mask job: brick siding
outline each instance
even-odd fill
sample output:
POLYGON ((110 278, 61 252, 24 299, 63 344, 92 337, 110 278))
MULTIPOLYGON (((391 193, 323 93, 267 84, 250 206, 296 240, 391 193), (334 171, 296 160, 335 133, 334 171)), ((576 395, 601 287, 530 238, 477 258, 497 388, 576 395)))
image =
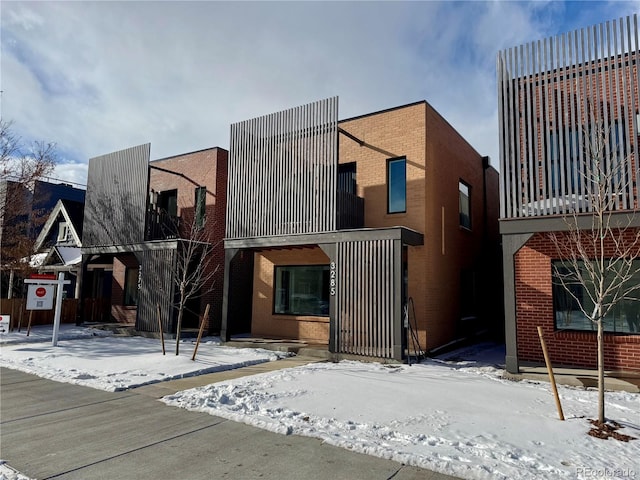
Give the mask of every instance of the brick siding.
MULTIPOLYGON (((551 262, 556 254, 556 248, 546 233, 536 233, 515 256, 517 338, 518 356, 521 361, 544 362, 536 326, 542 326, 551 359, 554 364, 590 368, 597 367, 597 345, 595 332, 559 331, 555 329, 552 292, 552 269, 551 262)), ((605 333, 605 368, 609 370, 627 370, 640 371, 640 335, 632 335, 605 333)))

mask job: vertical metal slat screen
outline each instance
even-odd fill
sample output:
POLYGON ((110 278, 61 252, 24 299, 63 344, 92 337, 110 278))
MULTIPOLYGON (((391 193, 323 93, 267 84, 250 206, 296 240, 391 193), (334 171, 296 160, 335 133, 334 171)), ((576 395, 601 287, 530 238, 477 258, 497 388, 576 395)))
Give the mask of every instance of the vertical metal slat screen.
POLYGON ((611 181, 617 197, 613 208, 617 210, 630 210, 638 207, 638 170, 634 150, 638 132, 637 117, 640 104, 637 60, 639 54, 637 14, 525 45, 504 50, 498 54, 497 65, 501 177, 500 181, 501 219, 591 212, 589 184, 584 180, 591 168, 593 156, 588 150, 589 138, 598 129, 606 134, 603 159, 608 172, 621 171, 622 181, 612 174, 611 181))
POLYGON ((338 97, 328 99, 231 125, 231 136, 228 173, 228 192, 226 238, 242 238, 336 231, 337 134, 338 97))
POLYGON ((372 240, 370 241, 342 242, 337 245, 338 301, 336 325, 336 345, 338 353, 344 353, 385 358, 393 358, 394 333, 393 323, 394 319, 393 303, 394 295, 394 269, 393 240, 372 240))
POLYGON ((144 241, 146 210, 148 195, 150 143, 90 159, 89 163, 83 234, 83 247, 119 245, 135 244, 144 241))
POLYGON ((171 332, 173 327, 174 311, 174 277, 176 258, 176 250, 172 249, 165 250, 147 250, 139 253, 138 257, 140 264, 140 272, 138 306, 136 324, 136 329, 143 331, 158 332, 157 308, 159 304, 164 331, 171 332))

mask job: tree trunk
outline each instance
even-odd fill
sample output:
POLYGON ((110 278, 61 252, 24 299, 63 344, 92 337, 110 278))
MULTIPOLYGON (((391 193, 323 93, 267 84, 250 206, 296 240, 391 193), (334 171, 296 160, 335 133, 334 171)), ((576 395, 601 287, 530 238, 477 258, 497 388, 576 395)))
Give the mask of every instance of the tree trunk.
POLYGON ((182 297, 179 305, 177 322, 176 339, 176 347, 175 356, 179 355, 179 347, 181 331, 181 327, 183 314, 184 307, 183 309, 183 305, 182 297))
POLYGON ((597 337, 598 359, 598 419, 600 423, 604 423, 605 419, 605 410, 604 387, 604 349, 603 330, 602 317, 600 317, 597 322, 597 337))

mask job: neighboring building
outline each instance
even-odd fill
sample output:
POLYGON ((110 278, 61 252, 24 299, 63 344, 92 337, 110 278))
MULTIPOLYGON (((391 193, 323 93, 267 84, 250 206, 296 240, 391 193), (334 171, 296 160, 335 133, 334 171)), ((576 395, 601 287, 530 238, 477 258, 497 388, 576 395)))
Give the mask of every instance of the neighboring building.
POLYGON ((66 272, 65 278, 72 281, 65 287, 66 298, 80 298, 80 293, 78 289, 80 284, 77 280, 81 270, 81 245, 84 211, 84 203, 70 200, 58 200, 46 221, 35 242, 34 249, 36 253, 34 260, 39 273, 53 273, 66 272))
POLYGON ((174 278, 179 268, 179 257, 190 240, 194 239, 190 227, 195 224, 199 240, 214 245, 210 279, 201 288, 201 296, 187 305, 183 328, 196 328, 206 306, 210 304, 208 333, 219 333, 222 302, 222 266, 224 255, 222 243, 226 212, 227 150, 212 148, 149 162, 150 145, 147 144, 91 159, 89 167, 82 250, 83 260, 83 298, 88 299, 107 299, 107 315, 100 320, 134 324, 138 331, 159 332, 157 308, 159 308, 164 332, 172 333, 176 331, 177 312, 176 308, 177 294, 174 278))
MULTIPOLYGON (((553 263, 559 261, 557 250, 550 238, 549 231, 565 237, 569 228, 565 218, 575 215, 581 228, 589 228, 593 214, 585 179, 593 160, 587 146, 596 134, 604 134, 603 159, 608 168, 623 167, 617 181, 616 201, 612 203, 613 219, 631 220, 631 227, 640 227, 638 208, 638 115, 640 106, 638 62, 640 58, 636 15, 501 51, 498 56, 498 77, 501 172, 501 214, 500 229, 503 241, 504 263, 506 341, 507 347, 506 366, 508 371, 517 372, 523 363, 544 361, 536 326, 543 326, 551 359, 555 364, 593 368, 597 362, 595 325, 585 319, 554 276, 553 263)), ((609 370, 640 370, 640 302, 632 302, 624 308, 616 308, 605 319, 605 368, 609 370)), ((578 297, 585 295, 583 288, 576 286, 573 292, 578 297)), ((607 248, 613 243, 609 237, 607 248)))
POLYGON ((35 253, 34 245, 52 211, 59 200, 66 200, 84 203, 85 191, 63 183, 53 183, 37 180, 29 187, 14 181, 4 179, 0 183, 0 206, 2 210, 0 217, 0 242, 2 249, 0 257, 2 273, 2 297, 9 297, 22 296, 23 288, 21 277, 31 269, 32 257, 35 253))
POLYGON ((291 339, 327 346, 332 353, 401 359, 418 348, 412 338, 418 338, 421 350, 439 347, 498 317, 489 308, 501 304, 498 235, 498 173, 425 101, 338 121, 338 98, 332 98, 232 125, 225 246, 225 303, 222 338, 249 331, 255 337, 291 339), (404 329, 405 308, 415 335, 404 329))

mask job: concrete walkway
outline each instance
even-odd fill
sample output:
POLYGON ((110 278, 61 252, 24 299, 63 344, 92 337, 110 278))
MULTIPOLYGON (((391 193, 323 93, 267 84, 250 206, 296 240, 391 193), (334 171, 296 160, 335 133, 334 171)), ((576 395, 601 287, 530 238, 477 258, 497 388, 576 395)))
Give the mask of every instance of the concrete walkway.
POLYGON ((36 479, 73 479, 92 480, 135 479, 139 480, 186 479, 343 479, 446 480, 452 477, 327 445, 316 439, 292 435, 284 436, 210 415, 167 406, 155 399, 165 394, 227 378, 256 373, 308 361, 297 357, 231 371, 161 383, 123 392, 112 393, 44 379, 18 371, 0 368, 0 457, 22 473, 36 479))

